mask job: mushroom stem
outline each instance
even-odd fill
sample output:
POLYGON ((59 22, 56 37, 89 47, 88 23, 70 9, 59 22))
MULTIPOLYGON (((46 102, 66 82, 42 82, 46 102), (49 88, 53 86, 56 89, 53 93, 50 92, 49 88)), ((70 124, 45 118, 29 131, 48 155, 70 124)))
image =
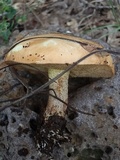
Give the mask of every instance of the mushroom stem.
MULTIPOLYGON (((57 80, 51 84, 50 83, 49 90, 50 88, 49 93, 51 94, 58 97, 58 98, 67 103, 68 101, 68 86, 69 72, 67 72, 57 80)), ((67 108, 67 106, 59 100, 51 96, 49 96, 48 103, 47 108, 46 106, 45 116, 45 120, 46 120, 51 116, 55 115, 63 117, 65 117, 65 113, 67 108)), ((62 72, 64 70, 54 69, 49 69, 48 71, 48 75, 51 80, 53 78, 62 72)))

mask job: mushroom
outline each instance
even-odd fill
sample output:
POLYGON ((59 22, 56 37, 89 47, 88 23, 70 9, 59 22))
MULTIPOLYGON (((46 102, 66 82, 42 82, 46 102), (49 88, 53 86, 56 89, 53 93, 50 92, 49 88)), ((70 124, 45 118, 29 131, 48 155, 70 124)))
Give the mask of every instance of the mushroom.
MULTIPOLYGON (((7 54, 6 53, 5 62, 8 64, 19 63, 24 64, 28 64, 32 66, 36 67, 40 70, 48 73, 49 78, 51 79, 53 78, 64 70, 70 65, 74 63, 74 62, 88 54, 93 51, 97 51, 103 48, 101 45, 95 42, 77 37, 62 34, 56 33, 53 34, 49 34, 33 36, 31 37, 25 38, 17 42, 12 46, 7 54)), ((113 63, 112 58, 108 53, 102 53, 98 54, 95 54, 91 56, 84 60, 76 66, 71 70, 67 72, 57 80, 51 84, 49 86, 51 95, 56 95, 58 98, 67 103, 68 101, 68 82, 69 76, 77 77, 81 77, 108 78, 113 76, 114 74, 114 67, 113 63)), ((47 120, 52 116, 56 115, 60 117, 65 117, 66 109, 67 109, 67 105, 59 100, 51 96, 49 96, 48 102, 45 113, 45 120, 47 120)))

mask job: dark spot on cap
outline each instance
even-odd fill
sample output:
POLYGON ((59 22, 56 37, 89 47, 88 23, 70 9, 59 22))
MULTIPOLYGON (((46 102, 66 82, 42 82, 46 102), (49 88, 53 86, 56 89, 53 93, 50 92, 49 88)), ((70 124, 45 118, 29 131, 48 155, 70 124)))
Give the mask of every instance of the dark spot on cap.
POLYGON ((32 56, 32 54, 29 54, 29 56, 32 56))
POLYGON ((34 54, 37 55, 37 53, 34 54))
POLYGON ((23 48, 27 48, 27 46, 23 46, 23 48))
POLYGON ((108 61, 105 60, 104 63, 107 64, 108 64, 108 61))
POLYGON ((21 156, 27 156, 29 152, 27 148, 23 148, 19 150, 18 151, 18 155, 21 156))
POLYGON ((68 66, 70 64, 66 63, 64 63, 68 66))
POLYGON ((24 59, 24 57, 21 58, 24 59))
POLYGON ((39 57, 40 57, 40 55, 36 56, 39 57))
POLYGON ((23 48, 25 48, 29 47, 29 43, 25 43, 27 44, 23 45, 23 48))
POLYGON ((45 55, 42 55, 41 58, 44 58, 45 55))
POLYGON ((61 55, 62 57, 62 54, 61 55))

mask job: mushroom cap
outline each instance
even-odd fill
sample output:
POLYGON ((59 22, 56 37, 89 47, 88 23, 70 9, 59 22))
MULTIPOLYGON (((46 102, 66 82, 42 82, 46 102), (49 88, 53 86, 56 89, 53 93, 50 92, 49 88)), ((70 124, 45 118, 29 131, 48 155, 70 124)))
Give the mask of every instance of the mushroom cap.
MULTIPOLYGON (((15 43, 10 49, 6 55, 5 60, 6 63, 17 63, 28 64, 36 67, 41 68, 42 71, 46 71, 50 68, 59 69, 63 69, 67 68, 67 66, 72 64, 79 59, 90 53, 90 52, 98 50, 103 48, 101 45, 95 42, 77 37, 61 34, 53 33, 55 34, 49 34, 33 36, 31 37, 25 38, 15 43)), ((95 54, 85 59, 72 69, 71 74, 72 76, 89 77, 111 77, 114 73, 114 66, 112 61, 112 57, 107 53, 101 53, 99 54, 95 54)))

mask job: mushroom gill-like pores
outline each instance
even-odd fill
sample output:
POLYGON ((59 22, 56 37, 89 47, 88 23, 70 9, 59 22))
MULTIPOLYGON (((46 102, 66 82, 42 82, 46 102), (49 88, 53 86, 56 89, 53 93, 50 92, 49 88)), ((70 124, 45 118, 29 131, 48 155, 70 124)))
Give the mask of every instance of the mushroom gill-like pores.
MULTIPOLYGON (((29 37, 21 40, 14 44, 6 55, 5 60, 5 62, 10 64, 15 63, 28 64, 36 67, 40 70, 48 73, 49 78, 51 79, 53 78, 68 67, 68 65, 72 64, 79 59, 90 53, 90 52, 98 50, 103 48, 101 45, 95 42, 77 37, 61 34, 59 34, 55 33, 57 34, 36 35, 38 36, 29 37)), ((97 78, 102 77, 108 78, 114 75, 114 67, 111 56, 107 53, 103 53, 101 54, 95 54, 91 56, 84 60, 76 66, 70 71, 67 72, 61 77, 49 86, 50 90, 50 94, 55 95, 60 99, 65 102, 67 103, 68 99, 68 83, 69 75, 76 77, 93 77, 97 78)), ((65 116, 65 111, 66 113, 67 106, 59 100, 51 96, 49 96, 48 104, 46 108, 45 117, 46 121, 50 116, 57 115, 63 117, 65 116)))

